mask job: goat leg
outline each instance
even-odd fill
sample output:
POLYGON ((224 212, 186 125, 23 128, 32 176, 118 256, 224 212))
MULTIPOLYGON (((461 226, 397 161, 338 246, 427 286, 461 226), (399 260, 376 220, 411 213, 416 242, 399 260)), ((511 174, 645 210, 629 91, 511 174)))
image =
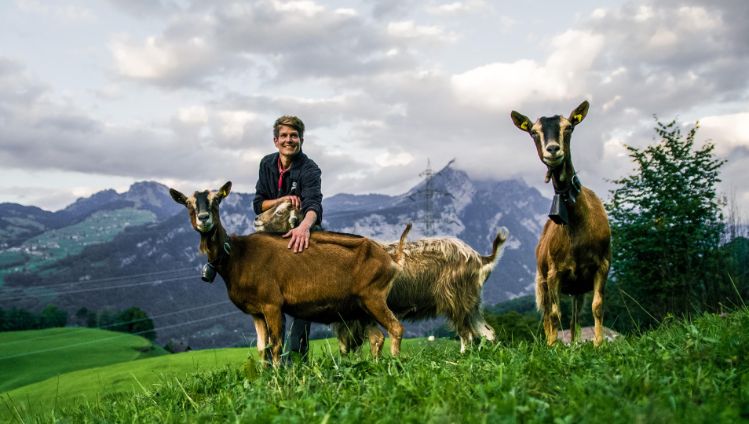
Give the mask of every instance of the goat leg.
POLYGON ((496 337, 494 329, 487 323, 479 309, 480 302, 477 302, 476 306, 471 312, 470 316, 471 330, 474 336, 478 339, 482 337, 489 341, 495 341, 496 337))
POLYGON ((536 302, 537 310, 542 313, 542 317, 544 332, 548 346, 553 344, 551 337, 552 327, 550 317, 551 302, 549 298, 547 281, 543 278, 539 270, 536 275, 536 302))
POLYGON ((374 319, 381 325, 387 329, 391 342, 391 355, 396 358, 400 352, 400 345, 403 333, 403 327, 391 310, 387 307, 386 300, 386 293, 382 293, 384 295, 373 298, 370 297, 362 299, 362 304, 374 319))
POLYGON ((375 358, 379 358, 384 344, 384 336, 376 324, 373 323, 367 327, 368 339, 369 337, 371 355, 375 358))
POLYGON ((552 346, 556 343, 558 335, 558 327, 560 323, 561 317, 559 302, 559 282, 556 272, 550 270, 545 280, 537 281, 537 285, 541 286, 544 328, 548 346, 552 346))
POLYGON ((603 341, 603 314, 604 288, 608 271, 608 261, 604 261, 599 272, 596 273, 594 284, 592 306, 592 311, 594 319, 594 346, 599 347, 603 341))
POLYGON ((465 353, 466 349, 471 346, 473 341, 473 334, 471 324, 471 320, 469 316, 464 316, 459 318, 454 321, 455 325, 455 329, 459 337, 460 341, 460 354, 465 353))
POLYGON ((261 361, 268 361, 268 354, 267 350, 268 342, 268 329, 266 325, 264 317, 261 315, 252 315, 255 328, 256 332, 257 344, 257 349, 258 355, 261 361))
POLYGON ((364 341, 365 326, 363 322, 358 320, 337 322, 332 325, 337 337, 339 346, 339 352, 343 355, 356 351, 360 348, 364 341))
POLYGON ((263 309, 266 324, 268 329, 269 337, 269 347, 271 352, 272 364, 274 367, 278 367, 281 363, 281 355, 283 336, 283 316, 280 308, 272 306, 270 306, 263 309))

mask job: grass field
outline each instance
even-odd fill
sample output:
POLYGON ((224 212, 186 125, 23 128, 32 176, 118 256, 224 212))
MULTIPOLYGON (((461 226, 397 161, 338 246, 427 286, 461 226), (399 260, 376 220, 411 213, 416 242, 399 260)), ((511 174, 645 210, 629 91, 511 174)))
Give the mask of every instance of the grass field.
POLYGON ((35 397, 49 381, 21 388, 4 395, 4 418, 27 421, 100 422, 421 422, 712 422, 716 423, 749 421, 749 311, 744 310, 725 316, 707 315, 692 322, 669 322, 657 330, 637 337, 622 337, 595 350, 589 343, 549 348, 539 341, 508 346, 486 346, 461 356, 455 340, 411 341, 399 360, 387 357, 373 362, 366 353, 345 358, 319 348, 309 364, 297 364, 276 370, 260 368, 255 360, 247 361, 247 348, 172 355, 104 367, 92 372, 113 377, 115 368, 136 392, 124 395, 106 383, 82 400, 67 400, 68 391, 76 390, 75 384, 62 390, 64 377, 81 386, 93 385, 94 377, 84 380, 80 374, 61 377, 56 402, 45 396, 45 409, 24 409, 22 399, 35 397), (167 358, 181 362, 175 373, 161 364, 167 358), (134 377, 151 365, 152 381, 134 377), (195 362, 185 365, 187 357, 195 362))
MULTIPOLYGON (((94 402, 102 397, 123 394, 141 393, 145 390, 153 390, 165 382, 188 379, 196 375, 209 374, 217 370, 234 369, 242 369, 248 362, 248 356, 254 358, 258 355, 255 349, 247 347, 194 351, 145 359, 134 362, 122 362, 107 366, 95 367, 62 374, 37 383, 28 385, 0 394, 0 421, 11 419, 15 408, 36 413, 47 410, 51 412, 56 406, 72 403, 94 402)), ((330 356, 332 351, 337 349, 337 342, 329 339, 311 341, 311 354, 318 357, 330 356)), ((407 352, 424 342, 420 339, 404 341, 404 350, 407 352)), ((23 370, 19 369, 16 373, 21 374, 23 370)), ((82 351, 80 356, 86 355, 82 351)))
POLYGON ((0 332, 0 392, 9 390, 72 371, 167 354, 162 348, 151 344, 147 339, 129 334, 86 328, 50 328, 52 329, 10 332, 0 332))

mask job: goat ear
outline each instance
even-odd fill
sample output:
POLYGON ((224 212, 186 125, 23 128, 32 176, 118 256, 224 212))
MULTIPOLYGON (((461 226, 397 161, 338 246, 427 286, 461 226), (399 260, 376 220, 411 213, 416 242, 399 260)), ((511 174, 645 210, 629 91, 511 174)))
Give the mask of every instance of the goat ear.
POLYGON ((218 192, 218 196, 219 200, 223 199, 225 197, 230 193, 232 185, 231 181, 228 181, 220 188, 218 192))
POLYGON ((512 120, 516 127, 524 131, 529 132, 531 128, 532 124, 530 120, 525 116, 515 111, 511 111, 511 116, 512 120))
POLYGON ((572 124, 574 126, 578 124, 583 121, 587 114, 589 107, 589 101, 585 100, 574 110, 570 114, 569 120, 572 124))
POLYGON ((186 206, 187 204, 187 198, 185 195, 178 191, 174 189, 170 188, 169 191, 170 195, 174 201, 178 203, 186 206))

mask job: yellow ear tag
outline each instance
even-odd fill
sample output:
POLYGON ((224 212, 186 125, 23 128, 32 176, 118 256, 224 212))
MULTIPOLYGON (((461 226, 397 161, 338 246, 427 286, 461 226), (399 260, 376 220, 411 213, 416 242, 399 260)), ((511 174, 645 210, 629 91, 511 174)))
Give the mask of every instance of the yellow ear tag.
POLYGON ((221 197, 226 197, 227 195, 226 191, 223 190, 219 191, 220 198, 221 197))
POLYGON ((577 123, 581 122, 583 118, 582 114, 581 114, 574 115, 574 119, 577 123))
POLYGON ((521 125, 520 128, 527 131, 528 129, 528 121, 524 121, 521 125))

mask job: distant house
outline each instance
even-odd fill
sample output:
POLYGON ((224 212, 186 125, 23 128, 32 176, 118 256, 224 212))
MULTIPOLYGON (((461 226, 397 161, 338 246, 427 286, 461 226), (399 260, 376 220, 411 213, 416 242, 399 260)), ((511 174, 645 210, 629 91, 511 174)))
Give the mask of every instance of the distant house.
MULTIPOLYGON (((588 327, 582 327, 578 336, 577 341, 592 341, 594 338, 594 327, 590 326, 588 327)), ((607 327, 603 327, 603 333, 605 341, 610 341, 620 336, 620 334, 613 330, 607 327)), ((560 330, 557 339, 562 342, 566 344, 570 344, 570 330, 560 330)))

